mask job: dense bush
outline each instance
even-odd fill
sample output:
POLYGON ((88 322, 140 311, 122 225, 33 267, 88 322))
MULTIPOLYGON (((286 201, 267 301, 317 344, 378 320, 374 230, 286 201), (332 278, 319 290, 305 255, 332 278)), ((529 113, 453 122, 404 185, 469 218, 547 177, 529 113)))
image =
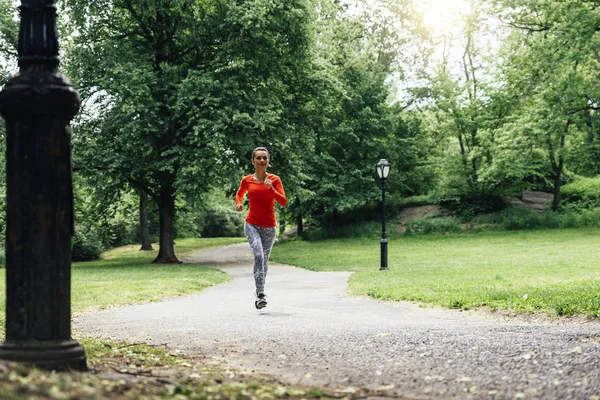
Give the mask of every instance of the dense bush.
POLYGON ((454 217, 436 217, 412 220, 406 224, 406 235, 415 235, 457 233, 467 233, 498 230, 517 230, 550 229, 587 227, 600 227, 600 208, 587 210, 555 212, 550 210, 540 213, 532 210, 519 208, 509 208, 498 212, 479 215, 465 223, 462 218, 454 217))
MULTIPOLYGON (((361 222, 351 223, 338 227, 331 227, 311 229, 304 232, 303 238, 307 240, 323 240, 335 238, 380 238, 382 231, 382 225, 381 221, 377 222, 373 221, 359 221, 361 222)), ((392 237, 396 235, 394 227, 396 225, 396 221, 392 219, 388 220, 387 229, 387 236, 392 237)))
POLYGON ((103 247, 96 234, 92 233, 91 231, 87 231, 76 229, 72 242, 72 250, 71 255, 73 261, 89 261, 99 259, 103 251, 103 247))
POLYGON ((390 199, 386 201, 389 209, 390 207, 400 209, 405 208, 422 206, 429 205, 435 205, 439 204, 439 200, 437 197, 429 195, 420 195, 416 196, 413 196, 401 198, 390 197, 390 199))
POLYGON ((497 230, 501 229, 508 230, 543 229, 570 228, 583 227, 600 227, 600 208, 587 210, 555 212, 550 210, 540 213, 528 209, 510 208, 500 212, 491 214, 477 216, 471 220, 469 225, 475 230, 497 230))
MULTIPOLYGON (((139 218, 139 196, 136 191, 119 188, 95 188, 87 185, 85 181, 76 175, 73 180, 76 184, 74 194, 74 204, 76 231, 85 233, 86 241, 95 242, 102 250, 129 244, 140 243, 139 218)), ((158 217, 154 203, 149 200, 149 223, 151 236, 157 237, 158 231, 158 217)), ((74 238, 74 244, 81 241, 74 238)))
POLYGON ((406 224, 406 229, 405 234, 408 235, 441 234, 450 233, 461 233, 461 228, 460 221, 454 217, 431 217, 429 218, 417 219, 410 221, 406 224))
MULTIPOLYGON (((344 227, 358 223, 374 221, 379 218, 381 218, 380 207, 380 202, 372 202, 355 208, 342 211, 334 210, 330 212, 326 212, 322 210, 315 212, 311 215, 311 221, 315 223, 318 226, 326 230, 335 230, 344 229, 344 227)), ((395 211, 391 208, 389 203, 387 203, 387 209, 389 213, 395 211)))
POLYGON ((241 218, 241 214, 230 208, 226 209, 221 208, 217 209, 206 209, 201 233, 201 237, 236 237, 243 236, 243 219, 241 218))
POLYGON ((561 191, 561 205, 571 209, 582 208, 590 209, 600 207, 600 177, 594 178, 579 177, 571 183, 562 186, 561 191))
POLYGON ((507 205, 502 197, 496 194, 476 193, 466 193, 453 197, 440 200, 440 205, 451 210, 464 218, 471 218, 477 215, 495 212, 505 209, 507 205))
POLYGON ((219 191, 213 191, 200 200, 195 199, 195 201, 181 199, 177 211, 177 218, 175 226, 177 237, 239 237, 244 235, 243 228, 245 214, 234 210, 234 199, 219 191))

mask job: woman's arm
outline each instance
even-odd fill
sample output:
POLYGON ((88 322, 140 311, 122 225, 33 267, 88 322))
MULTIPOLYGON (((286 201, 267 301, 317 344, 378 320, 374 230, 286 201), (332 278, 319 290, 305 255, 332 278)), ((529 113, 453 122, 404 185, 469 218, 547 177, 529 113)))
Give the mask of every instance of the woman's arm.
POLYGON ((242 211, 243 209, 243 199, 245 194, 247 190, 247 184, 244 178, 242 178, 239 189, 236 193, 235 200, 235 207, 236 211, 242 211))
POLYGON ((282 206, 286 206, 287 202, 287 200, 281 179, 278 177, 274 179, 273 180, 272 189, 275 201, 276 201, 282 206))

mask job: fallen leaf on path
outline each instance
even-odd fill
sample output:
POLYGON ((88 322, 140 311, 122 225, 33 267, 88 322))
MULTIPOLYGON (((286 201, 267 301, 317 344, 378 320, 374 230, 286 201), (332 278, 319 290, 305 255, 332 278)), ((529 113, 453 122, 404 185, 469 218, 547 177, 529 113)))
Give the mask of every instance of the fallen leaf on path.
POLYGON ((425 382, 436 381, 442 382, 445 378, 443 376, 437 375, 433 375, 435 376, 427 376, 424 378, 425 382))

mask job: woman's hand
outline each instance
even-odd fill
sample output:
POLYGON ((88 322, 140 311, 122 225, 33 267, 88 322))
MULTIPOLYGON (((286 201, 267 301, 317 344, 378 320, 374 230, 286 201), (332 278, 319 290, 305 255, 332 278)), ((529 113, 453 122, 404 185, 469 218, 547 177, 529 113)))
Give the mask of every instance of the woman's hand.
POLYGON ((243 204, 236 204, 235 208, 237 212, 238 211, 239 212, 243 211, 243 204))
POLYGON ((272 189, 273 187, 273 182, 268 178, 267 177, 264 181, 265 185, 267 185, 268 189, 272 189))

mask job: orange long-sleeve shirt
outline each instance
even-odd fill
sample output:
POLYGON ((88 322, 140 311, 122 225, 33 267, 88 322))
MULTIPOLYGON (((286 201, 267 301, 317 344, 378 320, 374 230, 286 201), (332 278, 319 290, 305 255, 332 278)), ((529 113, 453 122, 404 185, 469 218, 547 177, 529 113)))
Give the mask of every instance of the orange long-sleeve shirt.
POLYGON ((253 182, 253 175, 249 175, 242 178, 239 189, 236 194, 235 201, 236 204, 242 204, 244 196, 247 191, 249 202, 249 211, 245 221, 251 224, 266 228, 276 227, 276 218, 274 206, 275 200, 282 206, 286 205, 287 201, 281 180, 277 175, 271 174, 266 175, 272 182, 272 189, 269 189, 266 184, 253 182))

